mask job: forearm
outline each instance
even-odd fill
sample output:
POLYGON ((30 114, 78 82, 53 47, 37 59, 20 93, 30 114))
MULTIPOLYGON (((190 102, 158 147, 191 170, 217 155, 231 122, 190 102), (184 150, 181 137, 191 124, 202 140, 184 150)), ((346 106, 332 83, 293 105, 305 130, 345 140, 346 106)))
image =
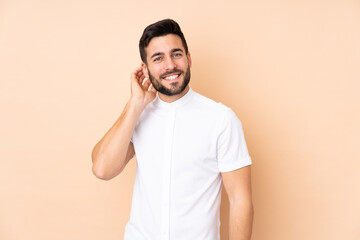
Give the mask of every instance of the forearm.
POLYGON ((230 203, 229 230, 229 240, 250 240, 251 238, 252 231, 253 217, 254 212, 253 210, 253 206, 251 202, 244 202, 240 203, 230 203))
POLYGON ((118 119, 99 142, 95 146, 92 153, 93 170, 94 174, 100 178, 105 179, 109 179, 113 177, 117 173, 122 170, 127 159, 127 154, 130 141, 133 132, 137 121, 141 113, 142 108, 138 106, 135 102, 130 99, 128 102, 121 115, 118 119))

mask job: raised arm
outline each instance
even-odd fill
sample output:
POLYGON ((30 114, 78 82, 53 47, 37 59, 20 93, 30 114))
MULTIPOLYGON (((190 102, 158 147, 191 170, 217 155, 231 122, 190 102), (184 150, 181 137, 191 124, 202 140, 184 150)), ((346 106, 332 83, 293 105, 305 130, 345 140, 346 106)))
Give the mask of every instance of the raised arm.
POLYGON ((95 176, 104 180, 110 180, 122 172, 129 160, 133 157, 135 153, 133 145, 130 141, 133 132, 138 119, 145 106, 155 98, 156 94, 156 90, 152 87, 149 79, 145 79, 141 66, 132 73, 131 80, 131 96, 119 118, 103 137, 94 147, 92 153, 92 170, 95 176))

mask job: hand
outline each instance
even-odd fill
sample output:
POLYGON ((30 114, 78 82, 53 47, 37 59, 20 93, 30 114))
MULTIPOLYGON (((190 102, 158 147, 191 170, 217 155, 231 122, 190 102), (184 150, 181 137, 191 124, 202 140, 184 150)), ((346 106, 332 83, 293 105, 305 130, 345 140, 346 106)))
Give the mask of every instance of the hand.
POLYGON ((145 77, 142 70, 142 66, 138 68, 132 73, 131 78, 131 100, 135 102, 136 104, 140 104, 143 108, 155 98, 157 92, 153 87, 149 79, 145 77))

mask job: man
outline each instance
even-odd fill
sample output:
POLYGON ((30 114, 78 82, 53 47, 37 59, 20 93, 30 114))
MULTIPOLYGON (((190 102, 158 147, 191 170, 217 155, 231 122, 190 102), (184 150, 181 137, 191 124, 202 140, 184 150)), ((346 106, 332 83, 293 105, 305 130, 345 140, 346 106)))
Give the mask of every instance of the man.
POLYGON ((230 204, 229 240, 249 240, 251 236, 253 212, 251 195, 250 172, 251 159, 247 149, 241 123, 232 110, 220 103, 215 102, 193 91, 189 85, 190 77, 191 57, 183 34, 178 24, 174 20, 166 19, 150 25, 145 29, 139 43, 142 65, 131 75, 131 96, 120 117, 94 148, 92 153, 93 173, 100 179, 109 180, 121 173, 128 162, 136 155, 137 165, 130 220, 126 225, 124 240, 220 240, 220 230, 219 209, 223 182, 228 195, 230 204))

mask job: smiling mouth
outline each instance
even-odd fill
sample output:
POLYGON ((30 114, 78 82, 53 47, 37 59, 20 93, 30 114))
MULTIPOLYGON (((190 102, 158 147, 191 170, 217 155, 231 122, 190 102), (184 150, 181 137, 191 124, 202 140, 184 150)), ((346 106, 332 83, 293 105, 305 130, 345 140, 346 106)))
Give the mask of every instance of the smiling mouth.
POLYGON ((165 80, 170 81, 172 81, 178 79, 180 75, 180 73, 176 74, 173 74, 162 78, 165 80))

